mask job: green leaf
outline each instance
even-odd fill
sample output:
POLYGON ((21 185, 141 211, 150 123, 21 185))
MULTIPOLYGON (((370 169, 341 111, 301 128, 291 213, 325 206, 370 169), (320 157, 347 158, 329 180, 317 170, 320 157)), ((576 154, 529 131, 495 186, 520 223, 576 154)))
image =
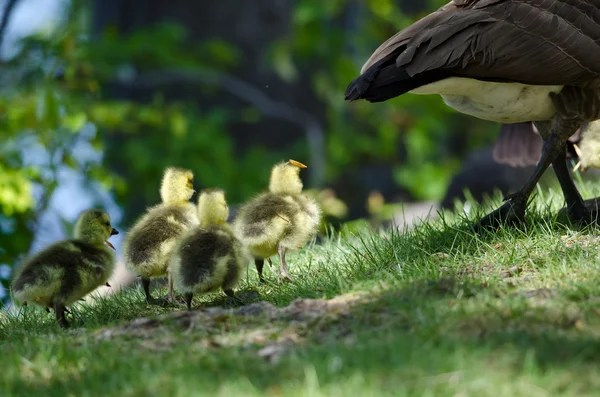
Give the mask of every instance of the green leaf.
POLYGON ((186 118, 183 114, 179 112, 174 112, 170 117, 170 127, 171 131, 175 136, 180 137, 185 136, 188 131, 188 123, 186 118))
POLYGON ((38 120, 41 121, 44 126, 49 129, 55 129, 59 127, 59 108, 58 99, 56 93, 51 89, 49 88, 44 91, 41 106, 41 110, 38 114, 38 120))
POLYGON ((62 118, 62 122, 63 126, 69 130, 74 133, 80 132, 88 121, 86 113, 82 112, 78 112, 71 114, 67 114, 62 118))

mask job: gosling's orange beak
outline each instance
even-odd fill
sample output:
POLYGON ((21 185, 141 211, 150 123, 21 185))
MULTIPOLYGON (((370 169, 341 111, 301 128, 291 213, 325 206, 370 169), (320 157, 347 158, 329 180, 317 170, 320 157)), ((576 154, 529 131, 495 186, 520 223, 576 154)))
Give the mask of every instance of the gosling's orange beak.
POLYGON ((308 167, 302 163, 299 162, 291 159, 290 158, 289 163, 300 168, 305 169, 308 167))

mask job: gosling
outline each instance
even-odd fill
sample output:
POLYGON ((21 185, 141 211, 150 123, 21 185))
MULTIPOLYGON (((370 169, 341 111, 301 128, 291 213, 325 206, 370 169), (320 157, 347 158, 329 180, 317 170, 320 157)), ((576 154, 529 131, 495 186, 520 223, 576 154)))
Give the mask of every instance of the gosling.
POLYGON ((222 288, 225 294, 235 299, 233 290, 237 285, 241 277, 243 270, 251 259, 250 255, 235 236, 226 222, 229 210, 225 198, 225 193, 219 189, 206 189, 201 192, 198 201, 198 214, 200 222, 199 226, 187 232, 178 244, 170 260, 170 266, 176 289, 183 292, 188 310, 191 310, 192 299, 194 294, 210 292, 222 288))
POLYGON ((243 244, 248 247, 250 252, 254 257, 260 282, 264 283, 263 272, 264 260, 278 253, 280 260, 278 279, 293 280, 289 273, 285 257, 287 250, 299 249, 316 234, 321 218, 321 210, 316 201, 302 194, 303 185, 299 175, 300 170, 308 167, 294 160, 274 165, 271 173, 269 191, 258 196, 241 207, 233 224, 234 232, 243 244))
POLYGON ((166 169, 161 184, 160 192, 162 203, 148 209, 146 213, 138 220, 127 235, 124 244, 124 255, 126 265, 133 271, 140 276, 147 303, 152 305, 161 302, 150 295, 150 278, 169 276, 168 296, 169 301, 176 302, 173 289, 173 281, 168 268, 169 258, 178 240, 185 231, 198 224, 195 206, 189 201, 194 193, 192 171, 185 169, 171 167, 166 169))
POLYGON ((54 244, 27 259, 16 274, 11 288, 15 300, 25 305, 29 303, 46 308, 47 311, 54 310, 56 319, 61 327, 66 328, 70 326, 65 316, 67 308, 100 286, 106 284, 113 272, 115 264, 115 255, 105 244, 114 250, 114 246, 107 240, 112 236, 120 233, 111 226, 109 215, 102 211, 93 209, 83 212, 79 217, 74 229, 74 239, 64 240, 54 244))

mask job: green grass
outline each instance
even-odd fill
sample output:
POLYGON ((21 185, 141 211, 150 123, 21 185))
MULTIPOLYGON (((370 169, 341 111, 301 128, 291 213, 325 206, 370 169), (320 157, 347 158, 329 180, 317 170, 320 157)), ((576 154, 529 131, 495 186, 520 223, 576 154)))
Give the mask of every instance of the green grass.
POLYGON ((145 306, 139 287, 73 309, 77 327, 66 332, 58 328, 51 314, 29 308, 0 318, 1 396, 137 396, 141 395, 190 396, 387 396, 596 396, 600 387, 600 266, 598 229, 566 227, 554 217, 559 201, 556 194, 538 194, 525 229, 504 228, 494 233, 474 235, 467 226, 479 214, 471 213, 468 218, 451 215, 404 232, 341 232, 288 257, 297 282, 279 285, 267 267, 268 285, 259 287, 253 266, 241 287, 242 294, 254 289, 260 293, 260 299, 280 308, 243 315, 244 308, 217 309, 227 303, 222 294, 211 294, 195 301, 196 308, 203 304, 204 310, 191 315, 179 309, 145 306), (338 304, 326 307, 286 306, 298 298, 333 299, 338 304), (129 322, 141 316, 157 319, 133 325, 129 322))

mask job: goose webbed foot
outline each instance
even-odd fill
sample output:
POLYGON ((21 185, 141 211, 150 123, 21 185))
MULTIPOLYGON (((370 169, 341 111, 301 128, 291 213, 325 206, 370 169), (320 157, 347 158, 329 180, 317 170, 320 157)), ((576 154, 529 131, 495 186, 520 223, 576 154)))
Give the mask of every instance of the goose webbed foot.
POLYGON ((576 224, 585 225, 596 223, 598 223, 600 203, 600 197, 585 200, 580 203, 579 202, 568 205, 559 211, 559 217, 566 215, 571 222, 576 224))
POLYGON ((497 209, 483 217, 479 222, 474 225, 475 230, 479 231, 483 229, 492 228, 496 229, 503 225, 519 225, 525 223, 525 212, 527 204, 527 201, 524 195, 520 192, 516 192, 505 197, 505 203, 497 209))

